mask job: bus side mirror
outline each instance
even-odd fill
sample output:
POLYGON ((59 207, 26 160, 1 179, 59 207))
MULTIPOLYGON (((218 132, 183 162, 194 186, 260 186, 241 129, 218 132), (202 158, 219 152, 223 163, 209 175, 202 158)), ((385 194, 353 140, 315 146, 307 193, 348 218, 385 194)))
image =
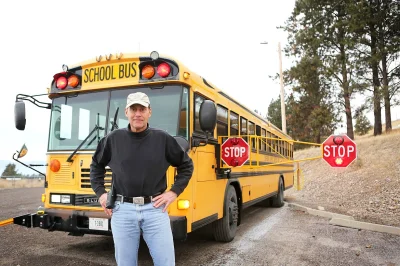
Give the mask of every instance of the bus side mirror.
POLYGON ((24 130, 25 128, 26 123, 25 110, 25 103, 22 101, 16 101, 15 104, 14 108, 15 120, 15 125, 18 130, 24 130))
POLYGON ((205 132, 208 138, 208 134, 212 134, 215 128, 216 124, 217 116, 217 112, 215 104, 212 101, 208 100, 204 100, 200 107, 199 114, 199 118, 200 126, 203 132, 205 132))

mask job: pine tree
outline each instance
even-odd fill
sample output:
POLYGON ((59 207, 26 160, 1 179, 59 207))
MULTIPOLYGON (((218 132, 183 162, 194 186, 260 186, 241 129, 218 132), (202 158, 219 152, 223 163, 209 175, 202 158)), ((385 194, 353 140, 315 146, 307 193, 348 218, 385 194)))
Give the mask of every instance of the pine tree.
POLYGON ((12 163, 10 163, 6 165, 5 169, 2 174, 1 177, 1 178, 6 179, 4 178, 9 177, 20 176, 20 175, 16 170, 16 165, 12 163))
POLYGON ((385 114, 387 131, 391 131, 391 116, 390 107, 394 105, 398 104, 398 93, 400 89, 400 85, 398 77, 396 73, 400 68, 398 63, 398 59, 400 55, 400 39, 399 34, 400 26, 400 5, 398 0, 359 0, 354 7, 353 14, 354 26, 353 30, 356 34, 355 39, 360 45, 359 54, 360 62, 365 68, 370 70, 364 72, 363 77, 373 86, 373 96, 372 98, 374 114, 374 135, 380 135, 382 132, 381 104, 383 99, 385 114))
POLYGON ((334 103, 330 100, 332 91, 331 84, 324 74, 324 68, 319 56, 315 51, 306 51, 299 61, 286 74, 287 83, 292 85, 292 92, 288 98, 288 108, 287 123, 290 127, 291 136, 300 140, 321 143, 321 138, 330 134, 334 131, 337 120, 337 111, 335 111, 334 103))
POLYGON ((367 134, 372 127, 371 123, 370 122, 364 113, 361 113, 356 119, 355 127, 355 131, 357 134, 362 136, 363 135, 367 134))
POLYGON ((268 106, 268 110, 267 119, 273 124, 279 128, 282 129, 281 110, 281 102, 280 98, 275 99, 277 100, 272 99, 270 105, 268 106))
MULTIPOLYGON (((374 136, 382 133, 381 105, 384 103, 386 122, 386 130, 390 131, 391 125, 390 107, 400 103, 399 95, 400 87, 400 68, 398 61, 400 54, 400 2, 396 0, 298 0, 292 13, 282 28, 289 34, 289 45, 285 48, 286 54, 293 57, 297 66, 301 65, 301 60, 306 57, 320 59, 320 80, 324 78, 331 81, 334 93, 323 97, 329 97, 341 105, 340 111, 344 111, 346 115, 347 135, 353 139, 353 122, 351 101, 356 93, 372 93, 371 108, 374 112, 374 136)), ((309 83, 315 83, 315 80, 308 79, 309 83)), ((299 82, 299 78, 289 80, 299 82)))
MULTIPOLYGON (((286 53, 297 58, 297 65, 289 71, 289 84, 294 85, 293 92, 301 94, 294 97, 298 104, 308 104, 310 108, 298 106, 302 111, 306 111, 306 114, 301 114, 303 121, 310 121, 305 126, 292 126, 300 132, 303 128, 308 131, 307 135, 317 142, 324 134, 317 126, 330 130, 334 129, 337 118, 336 110, 339 102, 346 114, 347 132, 348 136, 353 138, 353 130, 351 110, 351 96, 357 83, 353 78, 354 62, 351 52, 355 44, 351 30, 350 16, 346 7, 354 3, 349 0, 305 0, 297 1, 291 17, 287 21, 283 29, 289 33, 289 45, 286 49, 286 53), (323 114, 329 114, 321 126, 323 114), (312 115, 319 121, 312 121, 312 115), (332 108, 335 103, 336 107, 332 108)), ((300 122, 298 117, 293 117, 293 122, 300 122)))

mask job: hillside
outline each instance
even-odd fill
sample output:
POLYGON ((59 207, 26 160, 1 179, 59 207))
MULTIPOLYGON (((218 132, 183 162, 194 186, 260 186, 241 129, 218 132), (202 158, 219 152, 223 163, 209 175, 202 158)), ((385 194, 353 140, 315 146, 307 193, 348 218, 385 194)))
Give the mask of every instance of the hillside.
MULTIPOLYGON (((345 169, 332 168, 322 159, 303 162, 299 164, 304 177, 303 189, 299 191, 292 189, 285 192, 285 201, 293 202, 314 208, 320 206, 325 208, 325 210, 353 216, 356 220, 400 227, 400 130, 395 130, 391 133, 375 137, 369 136, 356 137, 355 141, 357 145, 358 159, 345 169)), ((295 152, 295 159, 315 157, 321 154, 320 148, 311 148, 295 152)))

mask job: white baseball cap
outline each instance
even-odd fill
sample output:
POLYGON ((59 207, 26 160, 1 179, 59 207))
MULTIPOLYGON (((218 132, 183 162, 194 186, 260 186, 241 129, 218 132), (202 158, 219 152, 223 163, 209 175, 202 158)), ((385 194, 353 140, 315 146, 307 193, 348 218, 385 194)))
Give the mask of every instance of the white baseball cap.
POLYGON ((148 97, 145 93, 139 92, 135 92, 137 93, 132 93, 128 95, 127 99, 127 103, 126 108, 128 108, 132 105, 135 104, 139 104, 143 106, 148 107, 150 106, 150 101, 148 97))

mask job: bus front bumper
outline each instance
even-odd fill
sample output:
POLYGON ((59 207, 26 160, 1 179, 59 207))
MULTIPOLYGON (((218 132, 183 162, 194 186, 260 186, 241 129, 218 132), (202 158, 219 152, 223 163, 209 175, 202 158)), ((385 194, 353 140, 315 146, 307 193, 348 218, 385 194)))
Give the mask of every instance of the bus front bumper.
MULTIPOLYGON (((83 236, 84 234, 107 235, 112 235, 111 226, 111 217, 106 215, 104 212, 94 211, 80 211, 70 210, 50 209, 46 209, 44 213, 36 213, 28 214, 16 217, 13 218, 13 223, 30 228, 37 227, 51 231, 60 231, 69 232, 70 235, 79 236, 83 236), (93 227, 93 223, 89 222, 95 220, 104 224, 101 229, 93 227)), ((169 216, 174 240, 186 240, 187 234, 187 221, 185 216, 169 216)))

